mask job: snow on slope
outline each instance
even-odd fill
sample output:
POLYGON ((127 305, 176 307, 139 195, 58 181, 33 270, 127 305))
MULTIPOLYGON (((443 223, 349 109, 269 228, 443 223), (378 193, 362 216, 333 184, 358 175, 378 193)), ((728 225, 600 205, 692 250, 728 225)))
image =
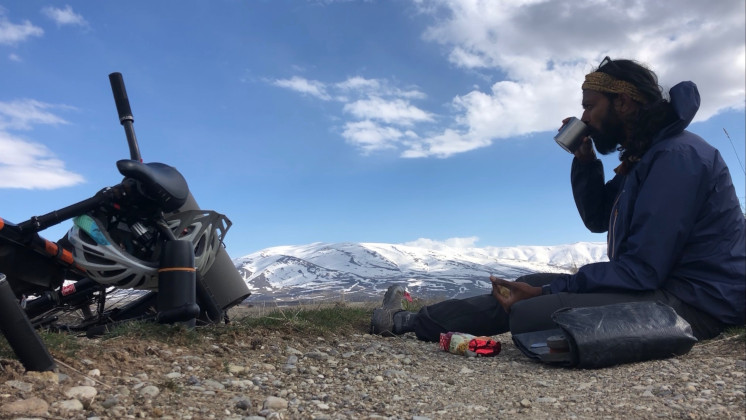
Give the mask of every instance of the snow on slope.
POLYGON ((342 295, 349 299, 377 298, 392 283, 406 284, 411 292, 421 296, 440 297, 468 296, 488 291, 490 287, 488 276, 493 275, 512 280, 523 275, 538 272, 571 272, 588 263, 606 260, 606 243, 578 243, 569 245, 471 248, 451 247, 439 243, 426 247, 397 244, 371 243, 313 243, 306 245, 268 248, 233 260, 252 291, 251 300, 268 300, 283 301, 303 299, 337 299, 342 295))

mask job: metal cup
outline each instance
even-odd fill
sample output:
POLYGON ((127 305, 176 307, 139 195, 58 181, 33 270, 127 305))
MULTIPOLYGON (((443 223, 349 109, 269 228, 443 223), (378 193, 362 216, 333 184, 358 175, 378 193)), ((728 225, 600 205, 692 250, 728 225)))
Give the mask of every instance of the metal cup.
POLYGON ((585 123, 584 123, 575 117, 571 117, 565 125, 560 130, 554 139, 562 148, 570 153, 574 154, 577 149, 579 148, 582 143, 582 139, 588 135, 588 128, 585 123))

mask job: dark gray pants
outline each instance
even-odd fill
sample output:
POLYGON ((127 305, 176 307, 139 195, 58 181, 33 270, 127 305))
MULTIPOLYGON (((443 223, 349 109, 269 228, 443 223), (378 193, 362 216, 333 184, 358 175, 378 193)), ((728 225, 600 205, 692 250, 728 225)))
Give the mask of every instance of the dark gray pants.
MULTIPOLYGON (((420 340, 431 341, 438 341, 441 332, 459 332, 477 335, 496 335, 509 331, 515 333, 546 330, 556 327, 550 316, 559 309, 570 307, 590 307, 618 303, 648 301, 658 301, 671 307, 692 326, 693 333, 699 340, 712 338, 718 335, 724 327, 719 321, 687 304, 665 291, 658 290, 647 292, 611 293, 563 293, 540 296, 515 303, 508 315, 491 294, 476 296, 464 299, 451 299, 436 304, 423 307, 413 321, 414 332, 420 340)), ((548 285, 558 274, 533 274, 521 277, 516 280, 536 286, 548 285)))

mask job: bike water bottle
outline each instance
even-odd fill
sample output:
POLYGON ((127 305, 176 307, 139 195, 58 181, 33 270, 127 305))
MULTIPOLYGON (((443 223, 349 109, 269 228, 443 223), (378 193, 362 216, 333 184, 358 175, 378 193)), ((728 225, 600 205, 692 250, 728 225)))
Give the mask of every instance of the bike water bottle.
POLYGON ((0 274, 0 329, 16 355, 27 371, 51 371, 56 369, 56 365, 43 342, 32 326, 25 312, 19 304, 4 274, 0 274))
POLYGON ((190 328, 195 326, 197 317, 200 313, 200 309, 196 302, 196 270, 194 264, 194 250, 191 241, 173 240, 165 243, 164 250, 161 260, 161 266, 158 272, 158 283, 157 306, 158 310, 157 319, 158 323, 170 323, 181 322, 190 328))

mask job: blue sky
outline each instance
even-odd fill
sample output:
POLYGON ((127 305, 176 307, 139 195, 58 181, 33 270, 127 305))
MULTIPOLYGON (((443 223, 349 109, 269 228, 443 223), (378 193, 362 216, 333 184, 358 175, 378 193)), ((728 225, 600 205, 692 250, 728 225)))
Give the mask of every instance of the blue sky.
MULTIPOLYGON (((107 75, 116 71, 123 74, 135 119, 135 128, 144 160, 168 163, 183 172, 200 206, 225 213, 234 223, 226 239, 229 254, 235 258, 270 246, 327 242, 446 243, 468 246, 552 245, 605 240, 605 234, 592 234, 583 227, 572 200, 569 178, 570 156, 551 139, 565 116, 579 115, 582 79, 604 56, 636 58, 658 72, 661 85, 667 88, 684 79, 699 85, 703 104, 691 129, 719 149, 730 168, 738 196, 743 204, 746 77, 746 7, 742 0, 654 2, 587 0, 569 1, 386 0, 372 1, 237 0, 87 1, 0 1, 0 217, 16 223, 81 200, 122 179, 113 163, 129 156, 123 129, 119 124, 107 75)), ((61 237, 70 225, 66 223, 41 233, 52 240, 61 237)), ((613 154, 603 158, 608 174, 618 161, 613 154)))

